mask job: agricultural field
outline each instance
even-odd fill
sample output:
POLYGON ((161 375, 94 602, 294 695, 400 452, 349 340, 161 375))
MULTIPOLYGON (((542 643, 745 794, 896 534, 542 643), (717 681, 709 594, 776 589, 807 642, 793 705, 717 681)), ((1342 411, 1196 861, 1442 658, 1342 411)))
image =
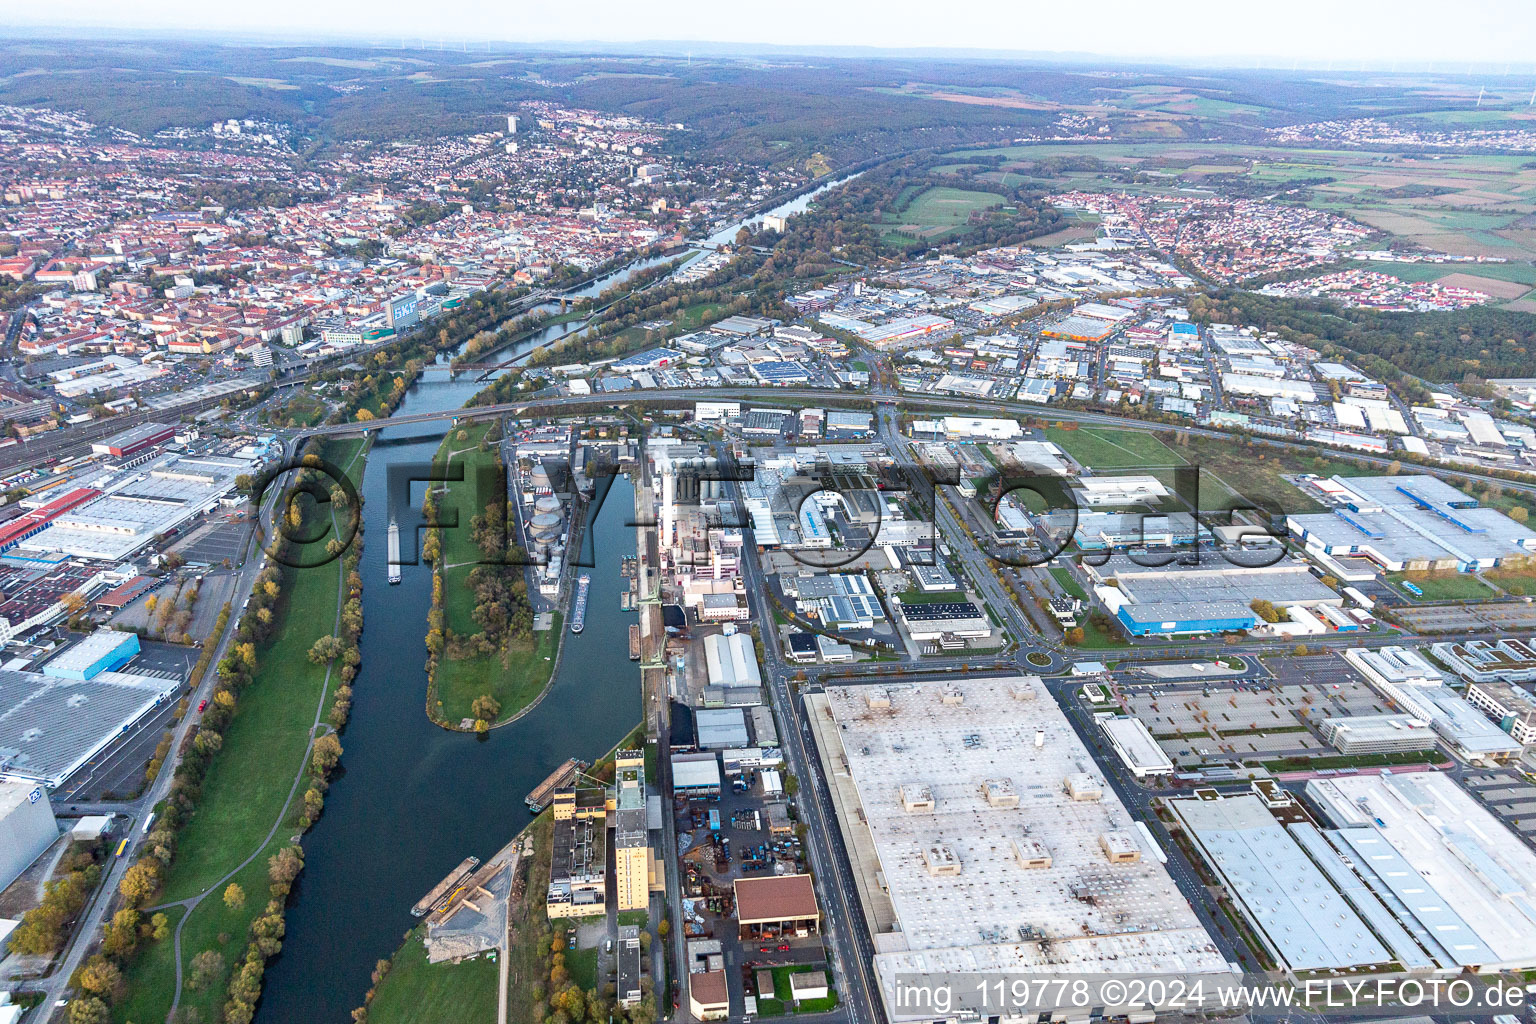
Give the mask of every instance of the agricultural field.
MULTIPOLYGON (((1457 255, 1506 257, 1527 267, 1513 272, 1512 280, 1530 277, 1529 262, 1536 257, 1536 164, 1522 156, 1457 154, 1434 158, 1355 151, 1169 142, 1046 145, 1037 144, 950 153, 957 163, 982 155, 1004 157, 1000 175, 1012 172, 1033 176, 1041 159, 1095 157, 1116 170, 1129 169, 1169 178, 1169 185, 1198 185, 1211 175, 1237 175, 1259 184, 1312 180, 1305 190, 1308 204, 1331 211, 1430 249, 1457 255)), ((1058 188, 1100 188, 1110 185, 1097 171, 1069 172, 1053 180, 1058 188)), ((1487 264, 1466 272, 1503 280, 1487 264)))

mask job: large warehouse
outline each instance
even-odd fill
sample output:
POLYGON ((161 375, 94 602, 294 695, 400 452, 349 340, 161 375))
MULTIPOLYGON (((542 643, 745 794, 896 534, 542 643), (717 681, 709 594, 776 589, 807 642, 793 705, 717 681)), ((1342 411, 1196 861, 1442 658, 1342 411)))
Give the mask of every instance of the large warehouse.
POLYGON ((48 527, 29 539, 23 548, 44 552, 60 552, 77 557, 115 561, 127 558, 158 536, 215 507, 221 498, 233 489, 238 476, 251 472, 255 465, 249 460, 210 456, 170 455, 161 456, 151 463, 118 474, 101 488, 103 493, 56 516, 48 527))
POLYGON ((0 782, 0 889, 7 887, 59 838, 60 834, 47 795, 35 784, 15 782, 0 782))
POLYGON ((1428 474, 1411 476, 1333 477, 1330 489, 1346 504, 1329 512, 1287 516, 1287 530, 1310 549, 1334 556, 1359 555, 1370 559, 1388 571, 1473 570, 1496 568, 1505 558, 1536 553, 1536 533, 1494 509, 1480 507, 1477 500, 1428 474))
POLYGON ((0 778, 55 788, 94 756, 168 700, 174 700, 181 681, 113 671, 101 671, 88 680, 56 679, 40 673, 0 670, 0 778))
POLYGON ((1123 553, 1110 556, 1102 565, 1087 565, 1088 572, 1101 584, 1113 579, 1117 584, 1096 586, 1096 594, 1132 635, 1165 635, 1253 629, 1261 621, 1250 605, 1254 598, 1262 596, 1276 607, 1341 605, 1344 599, 1314 576, 1304 563, 1287 559, 1270 566, 1237 565, 1207 553, 1198 565, 1146 565, 1123 553))
POLYGON ((875 948, 874 964, 887 1014, 894 1021, 932 1019, 897 1007, 892 995, 897 977, 908 973, 981 972, 1057 976, 1076 973, 1184 974, 1226 971, 1227 964, 1128 810, 1095 773, 1094 760, 1039 677, 1018 675, 893 687, 833 687, 805 698, 875 948))
POLYGON ((1381 776, 1344 776, 1308 781, 1305 792, 1336 827, 1323 833, 1331 847, 1350 864, 1374 899, 1389 908, 1437 967, 1447 971, 1522 971, 1536 968, 1536 856, 1513 832, 1443 773, 1422 772, 1381 776))
POLYGON ((120 458, 129 457, 173 438, 177 429, 175 425, 151 422, 146 422, 125 430, 92 444, 92 452, 97 455, 108 455, 120 458))
POLYGON ((96 632, 51 658, 43 667, 42 674, 55 678, 82 681, 93 679, 102 672, 120 669, 141 651, 137 633, 123 632, 108 629, 96 632))
POLYGON ((1213 869, 1271 954, 1293 971, 1302 971, 1388 964, 1393 957, 1257 794, 1250 793, 1224 797, 1213 795, 1167 801, 1168 806, 1199 853, 1213 869))

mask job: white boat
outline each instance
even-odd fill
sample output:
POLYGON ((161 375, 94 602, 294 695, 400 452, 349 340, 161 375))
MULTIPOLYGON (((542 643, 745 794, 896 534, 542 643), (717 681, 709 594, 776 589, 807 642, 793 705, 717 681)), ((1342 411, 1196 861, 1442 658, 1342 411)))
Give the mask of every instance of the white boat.
POLYGON ((401 582, 400 556, 400 535, 397 523, 391 518, 388 529, 388 559, 387 568, 389 584, 393 585, 401 582))
POLYGON ((590 584, 590 575, 582 574, 579 578, 572 614, 570 632, 578 634, 584 630, 584 619, 586 611, 590 584))

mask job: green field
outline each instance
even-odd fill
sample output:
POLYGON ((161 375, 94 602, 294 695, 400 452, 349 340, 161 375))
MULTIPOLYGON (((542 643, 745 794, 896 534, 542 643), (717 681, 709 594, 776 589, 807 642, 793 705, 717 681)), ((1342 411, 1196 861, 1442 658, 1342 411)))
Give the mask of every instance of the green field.
POLYGON ((1485 574, 1491 581, 1509 593, 1519 596, 1536 596, 1536 570, 1523 569, 1501 569, 1490 571, 1485 574))
POLYGON ((1452 274, 1459 274, 1513 283, 1536 286, 1536 266, 1529 262, 1515 261, 1504 263, 1399 263, 1363 261, 1357 264, 1364 269, 1391 275, 1401 280, 1411 282, 1424 282, 1435 281, 1452 274))
POLYGON ((1086 601, 1087 595, 1083 588, 1067 569, 1062 567, 1052 567, 1048 571, 1063 591, 1069 595, 1086 601))
POLYGON ((426 925, 421 925, 412 931, 402 947, 395 953, 389 973, 379 985, 367 1011, 370 1024, 458 1024, 469 1021, 494 1021, 497 1015, 499 968, 496 962, 485 957, 456 964, 430 964, 422 938, 426 925))
POLYGON ((1082 465, 1096 470, 1162 467, 1183 464, 1185 460, 1149 432, 1085 427, 1074 429, 1051 427, 1046 430, 1047 439, 1058 445, 1082 465))
MULTIPOLYGON (((1013 181, 1034 180, 1039 161, 1049 158, 1093 157, 1106 162, 1106 169, 1076 171, 1038 182, 1054 189, 1121 190, 1128 188, 1116 180, 1124 166, 1166 178, 1168 189, 1201 185, 1208 174, 1232 173, 1265 185, 1305 181, 1303 198, 1312 207, 1332 211, 1432 250, 1458 255, 1502 256, 1518 262, 1525 270, 1496 265, 1444 266, 1441 273, 1461 272, 1523 283, 1536 252, 1536 231, 1531 225, 1536 209, 1536 167, 1524 156, 1456 154, 1435 157, 1317 148, 1282 148, 1232 143, 1167 142, 1036 144, 978 150, 961 150, 946 154, 959 162, 982 155, 1000 155, 1006 160, 1001 171, 977 176, 989 180, 996 174, 1013 181)), ((1131 187, 1137 191, 1159 191, 1152 187, 1131 187)), ((1508 112, 1492 112, 1496 121, 1508 112)))
POLYGON ((1450 759, 1436 748, 1431 750, 1357 755, 1353 756, 1331 755, 1312 757, 1300 757, 1258 762, 1270 772, 1287 772, 1355 767, 1359 768, 1419 764, 1438 764, 1450 759))
POLYGON ((886 212, 880 223, 886 229, 883 238, 893 244, 904 244, 919 240, 932 241, 940 240, 966 225, 972 213, 1004 205, 1007 201, 1005 197, 996 193, 945 187, 933 187, 909 198, 906 191, 897 199, 898 210, 886 212))
MULTIPOLYGON (((289 800, 297 774, 302 770, 317 713, 328 707, 336 676, 326 685, 326 666, 312 664, 306 655, 317 638, 333 633, 337 620, 342 563, 338 560, 316 568, 292 570, 274 638, 257 650, 257 673, 243 694, 203 784, 196 813, 181 831, 175 858, 164 880, 161 902, 176 901, 236 882, 248 896, 243 908, 231 911, 216 893, 195 907, 182 928, 183 971, 195 955, 206 949, 219 949, 228 964, 237 961, 244 951, 249 923, 263 908, 267 886, 267 860, 297 832, 302 802, 289 800), (255 858, 226 881, 226 877, 255 853, 255 858)), ((173 998, 174 970, 166 941, 148 946, 126 969, 130 997, 118 1007, 117 1019, 124 1021, 163 1020, 173 998)), ((197 1009, 204 1020, 214 1020, 225 997, 226 982, 221 981, 198 992, 184 990, 181 1005, 197 1009)), ((326 457, 360 483, 365 441, 337 442, 327 447, 326 457)), ((313 558, 323 551, 325 538, 315 543, 313 558)))
POLYGON ((1410 600, 1425 601, 1442 601, 1475 600, 1494 596, 1492 590, 1475 576, 1467 573, 1449 572, 1424 573, 1419 572, 1387 574, 1387 581, 1410 600), (1403 587, 1403 582, 1411 582, 1423 591, 1422 597, 1414 595, 1403 587))
MULTIPOLYGON (((473 540, 470 521, 480 510, 479 475, 495 467, 496 445, 483 452, 478 447, 492 426, 491 422, 461 426, 446 436, 437 458, 449 469, 462 465, 464 481, 449 483, 438 499, 438 521, 449 523, 456 514, 458 527, 442 529, 445 626, 454 633, 466 635, 481 631, 473 619, 474 595, 467 581, 484 556, 473 540)), ((506 721, 541 695, 550 677, 561 634, 562 617, 556 613, 552 630, 536 633, 532 644, 513 647, 502 655, 454 659, 444 654, 436 669, 436 697, 440 719, 453 725, 470 716, 474 699, 489 692, 502 706, 500 721, 506 721)))

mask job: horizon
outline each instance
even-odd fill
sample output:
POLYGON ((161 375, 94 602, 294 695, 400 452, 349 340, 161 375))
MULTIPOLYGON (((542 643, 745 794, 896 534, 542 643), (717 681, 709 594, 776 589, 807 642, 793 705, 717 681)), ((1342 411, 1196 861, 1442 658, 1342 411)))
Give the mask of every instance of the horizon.
POLYGON ((311 6, 278 0, 255 13, 245 8, 214 8, 181 0, 113 6, 101 0, 81 0, 63 21, 55 10, 33 20, 22 14, 0 31, 9 39, 92 38, 119 36, 244 46, 346 46, 423 51, 495 52, 504 49, 667 57, 802 56, 826 59, 920 59, 1124 64, 1146 66, 1243 68, 1300 72, 1536 75, 1536 23, 1516 0, 1469 0, 1450 25, 1424 0, 1395 5, 1372 1, 1343 11, 1320 0, 1304 0, 1282 24, 1256 15, 1231 15, 1213 0, 1197 0, 1193 11, 1178 18, 1159 17, 1126 0, 1111 0, 1088 41, 1071 11, 980 6, 942 26, 910 0, 894 10, 859 2, 828 11, 800 0, 762 17, 750 9, 724 19, 696 2, 668 19, 668 25, 697 31, 657 34, 654 20, 623 4, 607 2, 575 12, 540 11, 536 20, 508 15, 488 18, 471 6, 449 0, 427 34, 410 8, 394 0, 367 8, 356 0, 311 6), (990 40, 1018 37, 1019 46, 973 46, 978 31, 990 40), (1327 33, 1310 31, 1320 20, 1330 22, 1327 33), (478 32, 440 31, 474 24, 478 32), (610 27, 594 37, 596 24, 610 27), (1056 39, 1073 45, 1051 47, 1056 39))

